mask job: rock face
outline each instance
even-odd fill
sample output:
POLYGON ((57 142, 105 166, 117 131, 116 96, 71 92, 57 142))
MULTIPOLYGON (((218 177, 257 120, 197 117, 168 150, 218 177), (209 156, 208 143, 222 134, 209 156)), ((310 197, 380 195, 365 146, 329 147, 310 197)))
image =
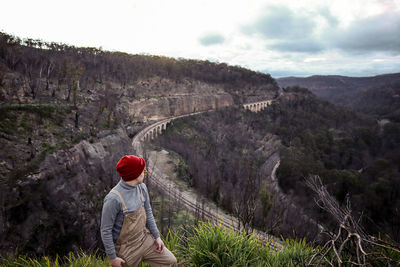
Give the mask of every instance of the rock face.
POLYGON ((152 121, 199 111, 222 108, 233 105, 234 101, 232 95, 224 91, 222 87, 217 85, 212 85, 197 81, 190 80, 184 80, 178 83, 167 79, 155 78, 145 80, 141 80, 131 87, 123 89, 119 89, 122 96, 119 101, 119 112, 128 118, 129 123, 152 121))
POLYGON ((123 129, 119 129, 93 143, 82 141, 71 148, 66 150, 61 150, 47 156, 40 166, 38 173, 27 177, 23 182, 18 183, 13 191, 8 193, 6 197, 20 199, 23 194, 28 201, 21 203, 17 203, 2 216, 2 221, 5 222, 1 230, 1 251, 9 254, 18 253, 19 251, 41 253, 56 253, 61 254, 70 250, 78 249, 77 245, 85 249, 90 249, 101 247, 99 237, 100 215, 103 199, 111 187, 118 182, 120 178, 115 171, 115 165, 123 155, 132 153, 131 140, 123 129))
POLYGON ((149 120, 158 120, 170 117, 196 112, 209 110, 213 110, 233 105, 233 99, 231 95, 227 94, 221 94, 217 95, 180 95, 148 99, 143 99, 125 103, 121 107, 122 111, 127 114, 130 118, 134 118, 135 122, 145 122, 149 120))

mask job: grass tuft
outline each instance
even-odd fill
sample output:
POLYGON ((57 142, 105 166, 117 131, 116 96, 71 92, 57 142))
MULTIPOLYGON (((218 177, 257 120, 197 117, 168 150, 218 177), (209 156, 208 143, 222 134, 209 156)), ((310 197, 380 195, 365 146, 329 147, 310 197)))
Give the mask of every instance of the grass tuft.
MULTIPOLYGON (((250 234, 243 232, 236 232, 221 225, 217 225, 205 222, 202 222, 195 227, 187 229, 170 230, 164 239, 165 246, 177 257, 180 266, 215 266, 226 267, 236 266, 244 267, 248 266, 279 267, 284 267, 305 266, 309 259, 316 251, 316 249, 308 245, 305 239, 296 240, 290 239, 283 240, 284 244, 284 248, 279 251, 275 251, 262 244, 262 241, 250 234)), ((66 256, 62 258, 58 257, 51 259, 47 257, 35 258, 31 258, 23 256, 13 259, 0 258, 0 266, 7 266, 47 267, 49 266, 62 267, 66 266, 75 267, 110 266, 107 256, 96 253, 90 254, 80 251, 78 254, 70 253, 66 256)), ((142 262, 141 267, 148 267, 148 264, 142 262)), ((321 266, 328 266, 321 263, 321 266)))

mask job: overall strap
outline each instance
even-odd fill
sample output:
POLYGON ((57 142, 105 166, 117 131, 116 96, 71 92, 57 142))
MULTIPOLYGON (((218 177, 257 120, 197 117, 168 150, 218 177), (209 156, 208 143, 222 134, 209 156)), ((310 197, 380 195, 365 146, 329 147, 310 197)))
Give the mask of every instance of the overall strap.
POLYGON ((124 214, 127 210, 127 206, 126 208, 125 202, 120 193, 117 191, 113 189, 110 191, 114 193, 120 198, 122 205, 124 214))

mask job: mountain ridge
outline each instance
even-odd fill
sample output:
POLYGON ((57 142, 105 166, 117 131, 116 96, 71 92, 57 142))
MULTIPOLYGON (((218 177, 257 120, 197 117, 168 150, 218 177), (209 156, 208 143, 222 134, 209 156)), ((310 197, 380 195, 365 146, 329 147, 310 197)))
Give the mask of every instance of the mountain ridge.
POLYGON ((308 88, 319 97, 329 100, 334 103, 348 105, 346 99, 354 97, 357 94, 368 89, 397 81, 400 81, 400 73, 392 73, 388 74, 364 77, 353 77, 337 75, 315 75, 307 77, 285 77, 276 79, 280 87, 299 86, 308 88))

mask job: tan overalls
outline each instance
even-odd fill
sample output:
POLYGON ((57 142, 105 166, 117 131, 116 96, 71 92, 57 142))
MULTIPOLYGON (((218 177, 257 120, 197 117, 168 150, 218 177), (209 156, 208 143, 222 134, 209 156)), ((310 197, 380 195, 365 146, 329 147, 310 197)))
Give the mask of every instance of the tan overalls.
POLYGON ((143 195, 141 186, 139 185, 139 187, 142 204, 139 209, 131 213, 127 213, 127 208, 121 194, 115 190, 110 191, 119 196, 123 207, 124 219, 121 232, 115 244, 116 255, 127 262, 121 266, 134 267, 139 266, 141 261, 145 261, 153 267, 173 266, 177 266, 177 262, 175 257, 165 246, 162 254, 155 251, 156 247, 154 243, 154 239, 150 232, 146 227, 146 215, 143 203, 145 199, 143 195))

